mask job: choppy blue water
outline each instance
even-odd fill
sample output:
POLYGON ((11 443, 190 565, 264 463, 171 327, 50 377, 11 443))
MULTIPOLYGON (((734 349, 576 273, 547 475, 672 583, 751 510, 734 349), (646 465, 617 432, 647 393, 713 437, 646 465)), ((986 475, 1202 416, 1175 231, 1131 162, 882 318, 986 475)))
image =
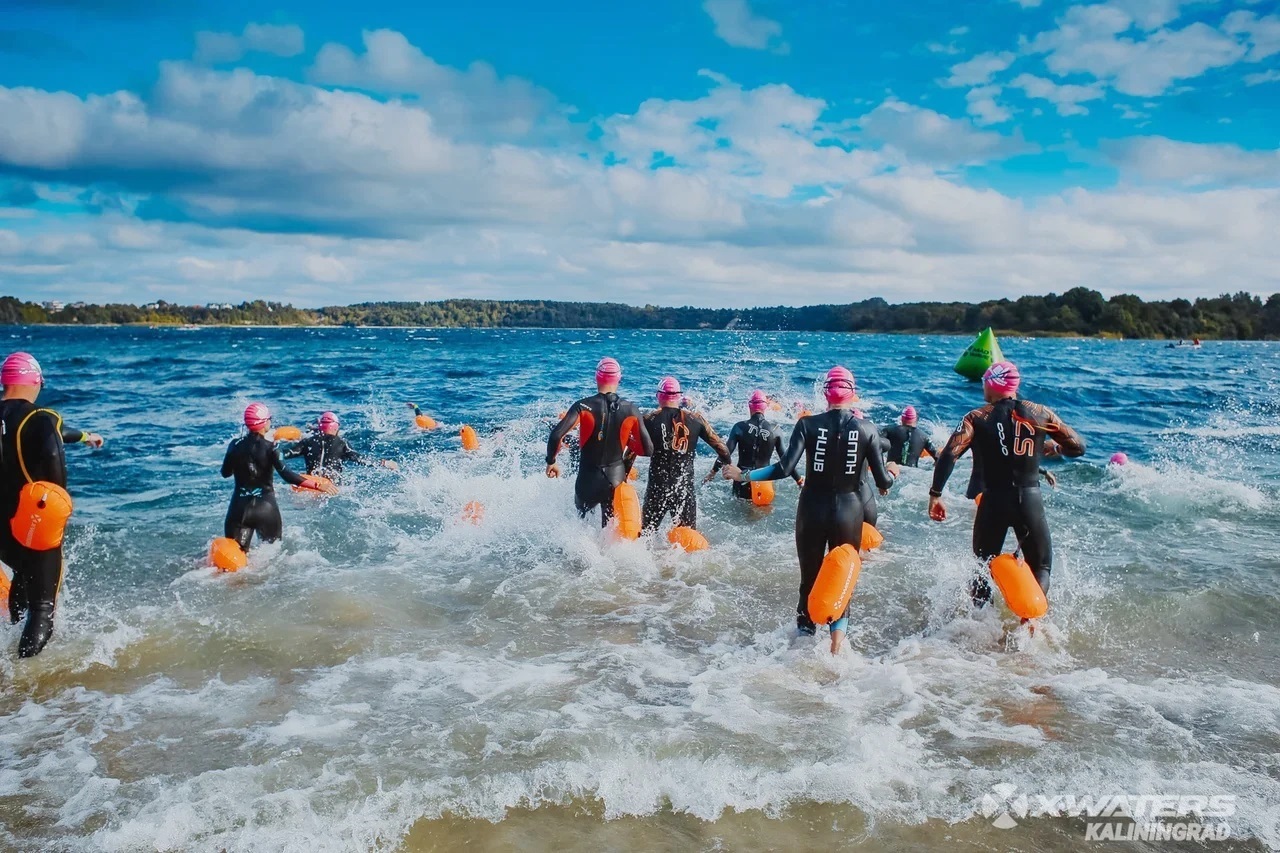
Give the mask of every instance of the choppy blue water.
POLYGON ((53 645, 34 662, 14 661, 17 628, 4 627, 0 680, 0 845, 14 849, 281 850, 430 849, 517 844, 527 849, 954 846, 963 849, 1074 849, 1082 837, 1077 822, 1042 820, 1001 831, 982 812, 982 796, 1004 782, 1027 794, 1231 794, 1233 845, 1280 847, 1280 524, 1275 507, 1280 460, 1280 345, 1210 342, 1197 351, 1150 342, 1003 340, 1005 354, 1023 367, 1025 396, 1052 406, 1090 441, 1086 458, 1054 466, 1060 485, 1047 498, 1056 553, 1051 617, 1033 638, 997 608, 974 616, 963 606, 972 511, 962 497, 968 462, 952 477, 950 522, 934 525, 924 515, 930 472, 909 470, 880 508, 887 544, 867 560, 854 602, 851 652, 832 660, 824 641, 793 637, 795 488, 783 483, 771 513, 740 506, 721 482, 700 491, 701 526, 713 549, 686 556, 659 542, 615 543, 572 512, 572 481, 546 481, 542 461, 548 422, 590 387, 593 363, 607 353, 624 363, 623 394, 650 406, 658 378, 674 373, 722 433, 741 417, 752 388, 815 406, 815 381, 835 362, 854 369, 867 414, 883 425, 910 402, 939 443, 980 393, 949 370, 964 339, 814 334, 557 331, 32 328, 11 331, 7 348, 34 351, 47 369, 46 404, 109 440, 105 450, 68 449, 76 512, 68 537, 66 586, 53 645), (281 492, 285 541, 253 550, 249 570, 227 577, 203 566, 209 539, 220 534, 229 488, 217 470, 246 402, 267 401, 281 426, 336 410, 354 447, 402 463, 400 474, 359 468, 329 502, 281 492), (466 422, 480 431, 481 451, 463 456, 456 432, 466 422), (431 434, 413 428, 408 399, 441 421, 431 434), (469 500, 487 507, 479 527, 460 521, 469 500), (1110 471, 1104 463, 1118 449, 1135 464, 1110 471))

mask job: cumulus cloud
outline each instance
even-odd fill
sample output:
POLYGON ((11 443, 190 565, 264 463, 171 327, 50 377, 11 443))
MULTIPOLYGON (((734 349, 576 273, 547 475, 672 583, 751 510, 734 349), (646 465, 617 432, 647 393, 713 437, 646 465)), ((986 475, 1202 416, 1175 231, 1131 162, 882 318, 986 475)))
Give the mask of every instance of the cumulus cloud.
POLYGON ((226 32, 202 31, 196 33, 195 61, 204 64, 220 64, 238 61, 248 53, 263 53, 284 57, 297 56, 303 52, 305 45, 304 33, 300 27, 293 25, 280 25, 248 23, 240 35, 226 32))
POLYGON ((1250 62, 1259 62, 1280 52, 1280 16, 1274 15, 1260 18, 1253 13, 1244 10, 1231 13, 1224 19, 1223 28, 1225 32, 1244 37, 1250 45, 1246 60, 1250 62))
POLYGON ((1047 100, 1053 103, 1060 115, 1066 116, 1087 114, 1088 110, 1080 104, 1084 102, 1104 98, 1105 92, 1100 84, 1080 85, 1060 84, 1048 79, 1024 73, 1010 81, 1010 87, 1020 89, 1030 98, 1047 100))
MULTIPOLYGON (((0 269, 13 292, 46 298, 237 300, 248 294, 315 303, 469 295, 723 304, 840 301, 867 296, 975 298, 1068 288, 1086 280, 1105 290, 1159 294, 1203 292, 1206 281, 1230 280, 1249 290, 1273 288, 1280 263, 1280 189, 1274 185, 1274 152, 1210 151, 1165 139, 1109 153, 1125 178, 1123 190, 1066 190, 1027 199, 966 184, 964 168, 1035 150, 1019 137, 975 127, 972 122, 891 97, 855 119, 840 119, 823 99, 781 84, 750 86, 704 71, 704 93, 683 99, 655 99, 548 134, 547 124, 574 114, 533 83, 435 63, 397 34, 370 32, 361 51, 325 46, 304 83, 248 71, 169 62, 149 91, 84 95, 0 86, 0 193, 53 202, 28 206, 32 217, 0 231, 0 269), (535 105, 503 108, 499 103, 513 91, 535 105)), ((1089 101, 1055 81, 1020 83, 1069 105, 1089 101)), ((970 87, 970 110, 983 111, 973 93, 996 105, 997 84, 970 87)))
MULTIPOLYGON (((1150 32, 1130 34, 1137 22, 1131 13, 1119 4, 1072 6, 1059 20, 1057 28, 1037 35, 1027 46, 1031 53, 1045 54, 1046 66, 1057 75, 1087 74, 1126 94, 1144 96, 1163 95, 1175 82, 1197 77, 1209 70, 1234 64, 1245 56, 1247 49, 1233 37, 1202 22, 1194 22, 1180 29, 1160 29, 1150 32)), ((1142 21, 1169 20, 1171 4, 1146 4, 1142 21)))
POLYGON ((703 0, 702 7, 713 21, 715 35, 731 46, 786 53, 790 46, 782 40, 782 26, 778 22, 754 13, 747 0, 703 0))
POLYGON ((989 83, 997 73, 1005 70, 1012 64, 1016 57, 1012 52, 987 52, 952 66, 950 76, 942 81, 942 85, 952 87, 975 86, 989 83))
POLYGON ((1105 149, 1112 161, 1125 175, 1139 180, 1197 186, 1268 183, 1274 185, 1280 184, 1280 150, 1249 151, 1233 144, 1196 144, 1159 137, 1142 137, 1108 143, 1105 149))
POLYGON ((1002 87, 990 85, 971 88, 966 94, 967 111, 979 125, 990 125, 1003 123, 1012 119, 1012 113, 995 99, 1002 93, 1002 87))

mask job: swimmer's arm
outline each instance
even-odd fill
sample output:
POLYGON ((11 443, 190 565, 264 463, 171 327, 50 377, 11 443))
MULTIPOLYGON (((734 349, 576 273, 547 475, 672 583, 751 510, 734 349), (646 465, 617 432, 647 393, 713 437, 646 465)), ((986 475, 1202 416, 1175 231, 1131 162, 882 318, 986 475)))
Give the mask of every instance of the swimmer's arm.
POLYGON ((1071 458, 1077 458, 1084 455, 1086 451, 1086 442, 1077 432, 1060 420, 1054 411, 1046 407, 1041 407, 1041 412, 1045 425, 1046 431, 1053 435, 1055 441, 1059 447, 1059 455, 1071 458))
POLYGON ((723 464, 730 464, 732 455, 738 444, 740 432, 736 424, 731 432, 726 445, 726 450, 730 457, 729 462, 722 462, 718 457, 711 470, 711 474, 717 473, 721 468, 723 464))
POLYGON ((728 464, 732 463, 732 457, 728 448, 724 441, 720 439, 711 426, 702 415, 694 413, 694 416, 702 427, 702 438, 713 450, 718 456, 717 462, 721 464, 728 464))
POLYGON ((304 442, 298 442, 289 446, 282 454, 282 458, 287 459, 297 458, 303 455, 303 448, 304 442))
MULTIPOLYGON (((882 453, 877 449, 867 454, 867 458, 871 472, 877 487, 882 493, 887 491, 893 484, 896 478, 889 475, 882 453)), ((873 424, 869 424, 871 448, 878 448, 883 445, 877 429, 873 424)))
MULTIPOLYGON (((775 432, 773 439, 773 447, 780 461, 784 456, 784 449, 782 445, 781 437, 775 432)), ((799 485, 803 485, 803 478, 799 472, 797 465, 797 470, 793 470, 791 477, 799 485)))
POLYGON ((232 461, 232 452, 236 442, 232 441, 229 445, 221 469, 221 477, 226 478, 231 477, 234 472, 232 461))
POLYGON ((103 438, 98 434, 88 431, 76 430, 62 426, 60 432, 61 438, 64 444, 71 444, 84 443, 89 445, 94 448, 100 448, 104 443, 103 438))
POLYGON ((278 450, 273 448, 271 452, 271 461, 272 465, 286 483, 293 485, 303 485, 306 481, 305 477, 288 468, 285 464, 278 450))
POLYGON ((743 482, 753 481, 775 480, 794 475, 805 448, 805 431, 802 420, 796 424, 789 444, 780 461, 767 467, 743 473, 743 482))
MULTIPOLYGON (((638 408, 632 404, 631 409, 631 417, 634 421, 632 439, 638 437, 640 445, 638 449, 632 445, 638 456, 652 457, 654 449, 654 444, 648 428, 643 422, 642 416, 638 408)), ((632 443, 629 441, 624 441, 624 445, 632 443)))
POLYGON ((564 439, 578 422, 580 417, 579 405, 575 404, 552 430, 548 441, 546 461, 548 466, 554 464, 562 443, 564 439))
POLYGON ((972 421, 973 413, 967 414, 950 438, 940 454, 936 458, 932 486, 929 494, 934 497, 939 497, 954 469, 956 461, 962 454, 968 450, 973 440, 974 432, 972 421))
POLYGON ((369 467, 373 466, 375 463, 361 456, 344 440, 343 443, 343 448, 340 454, 340 458, 346 462, 350 462, 357 465, 369 467))

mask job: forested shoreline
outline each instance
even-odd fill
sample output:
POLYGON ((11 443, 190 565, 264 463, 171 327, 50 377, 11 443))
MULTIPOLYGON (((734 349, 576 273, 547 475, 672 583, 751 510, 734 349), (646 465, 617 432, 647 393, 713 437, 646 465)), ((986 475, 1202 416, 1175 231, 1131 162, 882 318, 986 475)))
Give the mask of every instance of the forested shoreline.
POLYGON ((458 299, 433 302, 377 302, 309 309, 255 299, 235 305, 184 306, 162 301, 146 305, 34 303, 0 296, 0 324, 86 324, 333 326, 401 326, 483 328, 737 329, 745 330, 969 334, 990 326, 999 332, 1032 335, 1068 335, 1137 338, 1280 339, 1280 292, 1264 300, 1247 293, 1189 300, 1145 301, 1131 294, 1105 298, 1099 292, 1080 287, 1064 293, 986 301, 979 303, 945 302, 890 303, 880 297, 847 304, 741 309, 715 309, 533 300, 514 301, 458 299))

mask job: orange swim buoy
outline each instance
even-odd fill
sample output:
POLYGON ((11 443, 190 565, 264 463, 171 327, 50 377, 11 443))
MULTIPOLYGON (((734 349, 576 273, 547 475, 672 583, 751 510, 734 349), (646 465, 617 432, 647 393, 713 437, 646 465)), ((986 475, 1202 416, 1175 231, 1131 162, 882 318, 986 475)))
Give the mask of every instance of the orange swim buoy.
POLYGON ((236 541, 230 538, 220 537, 215 539, 211 542, 209 559, 212 565, 220 571, 225 572, 235 572, 247 566, 247 556, 236 541))
POLYGON ((300 485, 291 486, 294 492, 302 494, 310 494, 319 496, 323 495, 327 496, 337 494, 339 490, 337 486, 328 478, 317 475, 305 475, 308 481, 313 481, 316 486, 300 485))
POLYGON ((1048 603, 1044 593, 1027 563, 1023 559, 1012 554, 1001 554, 990 561, 990 569, 993 580, 1001 592, 1009 609, 1017 616, 1024 619, 1038 618, 1044 616, 1048 610, 1048 603))
POLYGON ((688 552, 705 550, 709 548, 709 544, 705 537, 698 531, 690 527, 684 526, 678 526, 671 529, 668 534, 668 541, 688 552))
POLYGON ((420 428, 429 430, 436 428, 438 424, 431 416, 424 414, 415 416, 415 424, 420 428))
POLYGON ((467 503, 462 510, 462 518, 466 521, 475 525, 479 525, 485 514, 485 507, 481 502, 474 500, 467 503))
POLYGON ((70 495, 61 487, 48 481, 33 481, 23 486, 19 494, 18 508, 10 521, 10 529, 17 542, 32 550, 43 551, 51 550, 61 545, 67 521, 73 510, 73 505, 70 495))
POLYGON ((751 484, 751 498, 752 502, 755 506, 762 507, 770 505, 774 501, 775 495, 775 489, 772 481, 753 481, 751 484))
POLYGON ((844 544, 830 551, 825 558, 808 598, 807 605, 810 618, 817 624, 829 624, 841 618, 847 607, 857 582, 861 567, 861 560, 856 549, 851 544, 844 544))
POLYGON ((468 452, 477 450, 479 447, 479 439, 475 429, 468 425, 464 425, 460 431, 460 437, 463 450, 468 452))
POLYGON ((638 470, 633 467, 628 471, 627 479, 630 483, 638 480, 638 470))
POLYGON ((0 609, 8 606, 8 597, 10 593, 11 582, 8 576, 4 571, 0 570, 0 609))
POLYGON ((632 540, 638 539, 641 529, 641 504, 635 489, 628 483, 624 482, 615 488, 613 499, 613 508, 617 532, 622 538, 632 540))
POLYGON ((273 434, 273 441, 296 441, 302 439, 302 433, 301 429, 295 426, 282 426, 274 429, 273 434))
POLYGON ((974 502, 976 507, 981 505, 983 495, 980 493, 974 497, 974 502))
POLYGON ((862 527, 861 546, 861 550, 868 551, 874 550, 882 545, 884 541, 884 536, 873 526, 868 523, 864 522, 862 527))

